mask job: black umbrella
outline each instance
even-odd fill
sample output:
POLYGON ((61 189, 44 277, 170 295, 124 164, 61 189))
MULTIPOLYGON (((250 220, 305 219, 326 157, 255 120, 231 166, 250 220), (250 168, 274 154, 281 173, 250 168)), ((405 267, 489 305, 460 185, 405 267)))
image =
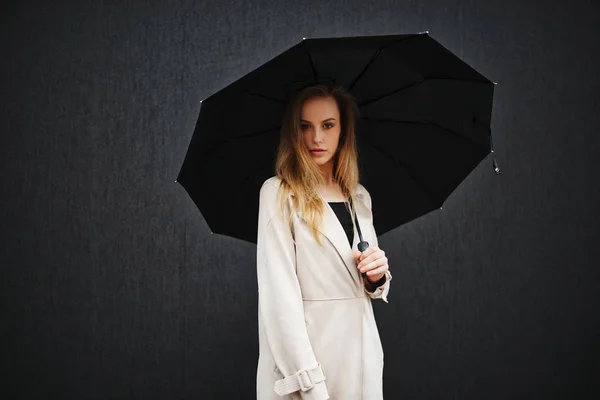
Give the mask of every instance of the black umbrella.
MULTIPOLYGON (((380 235, 442 206, 445 200, 467 176, 493 149, 490 125, 494 84, 457 57, 425 32, 418 34, 306 39, 201 102, 198 121, 177 180, 187 191, 205 218, 212 232, 226 235, 256 243, 258 215, 258 196, 261 184, 274 174, 274 163, 285 104, 297 90, 310 83, 332 82, 342 85, 356 97, 360 113, 356 131, 361 176, 360 180, 372 196, 375 231, 380 235)), ((494 158, 493 165, 496 174, 500 173, 494 158)))

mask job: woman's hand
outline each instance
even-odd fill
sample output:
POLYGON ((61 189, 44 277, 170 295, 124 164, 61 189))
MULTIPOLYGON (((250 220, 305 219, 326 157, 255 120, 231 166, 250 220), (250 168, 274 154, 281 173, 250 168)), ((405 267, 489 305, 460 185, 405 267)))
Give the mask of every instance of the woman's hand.
POLYGON ((370 246, 362 253, 357 249, 353 249, 353 254, 358 268, 360 272, 366 272, 367 278, 371 283, 378 282, 385 274, 385 272, 389 270, 388 260, 384 251, 375 246, 370 246))

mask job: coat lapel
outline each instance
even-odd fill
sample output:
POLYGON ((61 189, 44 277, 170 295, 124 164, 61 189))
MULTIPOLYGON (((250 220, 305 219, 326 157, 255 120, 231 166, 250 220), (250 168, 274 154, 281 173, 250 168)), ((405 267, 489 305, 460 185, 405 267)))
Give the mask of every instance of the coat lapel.
MULTIPOLYGON (((325 200, 321 198, 324 203, 323 221, 319 230, 330 242, 336 250, 353 280, 358 286, 362 287, 363 283, 355 262, 352 249, 357 248, 358 241, 360 241, 354 220, 353 214, 352 219, 354 227, 354 235, 352 247, 350 246, 345 232, 337 216, 329 204, 325 200)), ((358 220, 361 227, 361 232, 364 240, 370 243, 370 238, 368 237, 367 224, 369 213, 368 208, 364 202, 364 195, 359 191, 356 196, 355 206, 358 220)), ((304 220, 302 216, 298 213, 298 217, 304 220)))

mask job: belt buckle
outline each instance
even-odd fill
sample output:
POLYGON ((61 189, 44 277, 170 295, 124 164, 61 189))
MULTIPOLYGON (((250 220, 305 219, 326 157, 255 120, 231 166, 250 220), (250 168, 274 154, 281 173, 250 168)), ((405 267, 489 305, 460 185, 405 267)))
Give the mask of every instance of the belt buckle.
POLYGON ((296 376, 301 390, 305 392, 313 388, 314 387, 314 383, 311 378, 309 373, 305 370, 301 370, 296 372, 296 376), (306 377, 306 381, 309 384, 305 386, 305 376, 306 377))

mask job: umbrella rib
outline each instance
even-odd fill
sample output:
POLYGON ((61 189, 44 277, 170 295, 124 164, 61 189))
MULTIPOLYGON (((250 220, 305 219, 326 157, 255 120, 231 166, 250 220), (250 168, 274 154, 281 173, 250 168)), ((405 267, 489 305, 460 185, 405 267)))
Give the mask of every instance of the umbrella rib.
POLYGON ((307 40, 306 39, 302 41, 304 42, 305 54, 307 55, 311 68, 313 75, 313 79, 316 83, 317 79, 317 77, 318 75, 308 48, 307 40))
POLYGON ((286 102, 280 99, 271 97, 258 93, 247 90, 245 92, 250 95, 251 95, 262 98, 268 100, 276 102, 282 104, 286 104, 286 102))
MULTIPOLYGON (((237 142, 238 140, 251 138, 252 137, 262 135, 281 128, 280 125, 276 127, 270 128, 258 131, 256 131, 237 136, 233 138, 219 139, 215 140, 211 145, 207 147, 203 154, 205 155, 213 153, 222 146, 233 143, 237 142)), ((205 161, 201 161, 202 164, 205 161)))
POLYGON ((457 132, 433 122, 423 121, 396 120, 391 119, 362 117, 361 119, 366 121, 383 122, 406 123, 410 124, 429 125, 435 126, 435 127, 448 132, 462 139, 471 143, 474 143, 479 146, 483 148, 487 151, 489 151, 488 147, 457 132))
POLYGON ((399 160, 398 160, 374 144, 373 142, 367 139, 367 141, 371 147, 391 160, 401 167, 407 174, 417 185, 427 196, 433 205, 437 208, 437 202, 434 195, 413 175, 407 167, 406 164, 399 160))
MULTIPOLYGON (((304 46, 304 52, 308 58, 313 76, 313 79, 316 83, 318 75, 308 48, 307 39, 303 40, 304 46)), ((280 104, 286 104, 286 101, 277 98, 266 96, 262 94, 246 90, 246 93, 252 95, 268 100, 276 102, 280 104)))
POLYGON ((446 80, 460 82, 465 82, 487 84, 492 82, 486 81, 469 80, 461 79, 448 78, 436 77, 425 77, 410 84, 394 90, 385 94, 381 95, 377 97, 360 103, 359 108, 364 106, 380 100, 384 98, 392 95, 428 80, 446 80))
POLYGON ((275 127, 269 128, 240 135, 222 140, 222 142, 234 142, 238 139, 246 139, 252 137, 261 135, 275 130, 279 130, 282 126, 277 126, 275 127))
POLYGON ((379 47, 375 53, 369 61, 348 87, 348 90, 351 91, 355 85, 363 76, 369 68, 377 58, 381 52, 385 48, 401 41, 413 38, 420 35, 415 35, 413 36, 406 37, 399 39, 395 40, 385 44, 379 47))
POLYGON ((383 98, 387 97, 404 90, 408 89, 421 83, 426 80, 426 78, 422 78, 422 79, 399 88, 373 99, 362 102, 357 106, 362 107, 369 104, 377 101, 383 98))

